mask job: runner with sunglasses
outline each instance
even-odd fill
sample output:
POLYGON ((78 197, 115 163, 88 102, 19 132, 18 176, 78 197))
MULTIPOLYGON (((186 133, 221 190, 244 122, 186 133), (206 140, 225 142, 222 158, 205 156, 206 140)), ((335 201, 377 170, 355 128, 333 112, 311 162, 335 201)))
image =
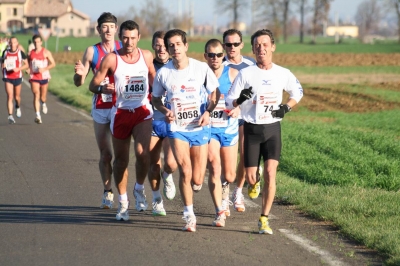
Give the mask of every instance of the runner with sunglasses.
POLYGON ((154 81, 152 99, 154 107, 163 113, 168 120, 167 131, 173 153, 178 164, 180 175, 179 186, 184 206, 183 219, 187 222, 182 230, 190 232, 196 232, 196 218, 193 208, 193 188, 198 189, 202 185, 206 169, 209 137, 210 133, 209 120, 220 96, 218 88, 219 84, 215 75, 206 63, 187 57, 188 45, 185 31, 174 29, 167 32, 164 37, 164 41, 172 60, 159 70, 154 81), (165 106, 162 101, 164 94, 166 98, 165 106), (207 97, 209 100, 207 106, 207 97))
POLYGON ((276 47, 273 34, 270 30, 263 29, 255 32, 251 37, 252 50, 256 57, 257 64, 241 70, 228 94, 226 101, 229 107, 235 107, 240 106, 242 118, 245 120, 244 126, 244 162, 247 182, 253 186, 258 182, 257 169, 261 155, 264 161, 265 168, 263 176, 265 182, 263 187, 261 216, 258 223, 259 231, 260 234, 273 234, 272 230, 269 225, 268 218, 274 199, 276 190, 276 174, 282 148, 281 139, 281 127, 280 122, 287 112, 288 112, 300 101, 303 96, 303 90, 300 83, 292 73, 287 69, 277 65, 272 62, 272 57, 276 47), (282 104, 283 90, 290 94, 287 104, 282 104))
MULTIPOLYGON (((244 46, 242 39, 242 34, 239 30, 233 29, 229 29, 223 33, 223 40, 224 44, 223 46, 226 52, 226 56, 224 57, 223 64, 239 70, 243 69, 251 65, 254 65, 255 61, 253 58, 241 55, 241 50, 244 46)), ((244 137, 243 132, 243 126, 244 122, 239 115, 239 143, 240 159, 237 168, 236 182, 236 186, 232 194, 232 201, 234 205, 235 210, 239 212, 244 212, 245 210, 244 197, 242 191, 245 181, 245 177, 243 151, 243 141, 244 137)), ((257 198, 259 194, 259 183, 257 183, 257 186, 252 189, 248 190, 250 198, 257 198)), ((228 191, 227 193, 229 194, 229 184, 225 184, 224 189, 228 191)))
POLYGON ((211 114, 211 135, 208 147, 208 159, 209 179, 208 184, 209 188, 216 212, 215 219, 211 225, 218 227, 225 227, 226 217, 230 215, 229 205, 232 204, 229 199, 229 193, 228 186, 224 185, 224 190, 222 184, 234 182, 236 175, 236 167, 238 148, 238 116, 240 112, 239 108, 234 108, 231 110, 226 109, 225 99, 232 84, 238 73, 237 69, 222 65, 223 54, 223 47, 221 42, 216 39, 212 39, 206 42, 204 57, 210 67, 218 79, 220 85, 219 89, 221 93, 217 106, 211 114), (225 180, 221 180, 221 172, 225 180))

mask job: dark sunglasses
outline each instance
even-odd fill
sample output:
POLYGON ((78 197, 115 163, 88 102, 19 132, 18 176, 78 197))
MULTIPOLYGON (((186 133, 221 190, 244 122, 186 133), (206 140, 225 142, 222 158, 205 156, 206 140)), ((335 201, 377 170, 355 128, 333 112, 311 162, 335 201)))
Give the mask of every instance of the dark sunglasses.
POLYGON ((210 58, 215 58, 216 57, 221 58, 223 55, 223 53, 207 53, 207 56, 210 58))
POLYGON ((225 43, 224 45, 227 47, 233 47, 231 46, 238 47, 241 43, 242 42, 237 42, 235 43, 225 43))

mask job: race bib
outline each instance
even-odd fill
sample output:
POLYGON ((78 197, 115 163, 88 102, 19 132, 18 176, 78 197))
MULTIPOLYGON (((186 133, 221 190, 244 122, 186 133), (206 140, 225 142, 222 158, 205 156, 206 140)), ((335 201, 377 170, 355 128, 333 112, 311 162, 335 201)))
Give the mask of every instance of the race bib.
POLYGON ((39 73, 39 69, 44 67, 44 64, 42 60, 33 60, 32 63, 32 69, 34 73, 39 73))
POLYGON ((122 94, 123 99, 131 101, 142 101, 146 96, 147 89, 147 85, 145 77, 141 76, 131 76, 127 81, 123 91, 122 94))
POLYGON ((16 58, 7 58, 4 63, 5 63, 6 70, 9 71, 10 71, 16 68, 16 58))
MULTIPOLYGON (((112 94, 101 94, 102 100, 104 102, 112 102, 112 94)), ((109 84, 109 77, 106 77, 103 82, 100 83, 101 87, 103 85, 109 84)))
POLYGON ((196 128, 202 129, 200 128, 198 124, 199 120, 201 116, 200 107, 200 103, 198 100, 194 99, 192 100, 176 102, 173 103, 174 107, 176 130, 177 131, 185 131, 192 130, 196 128))
POLYGON ((278 109, 278 102, 277 104, 278 95, 275 93, 269 92, 265 92, 263 93, 257 93, 256 102, 256 122, 257 124, 261 124, 268 121, 268 120, 272 119, 271 111, 277 109, 278 109))
POLYGON ((229 118, 227 114, 224 110, 226 109, 225 101, 224 96, 222 93, 221 95, 217 105, 213 111, 213 112, 210 113, 211 122, 211 126, 214 127, 227 127, 228 125, 228 120, 229 118))

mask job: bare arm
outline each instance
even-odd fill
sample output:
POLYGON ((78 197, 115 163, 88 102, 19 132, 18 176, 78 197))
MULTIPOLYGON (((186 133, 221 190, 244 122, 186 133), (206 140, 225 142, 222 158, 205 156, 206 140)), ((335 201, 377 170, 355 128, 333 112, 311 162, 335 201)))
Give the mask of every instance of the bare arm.
POLYGON ((162 102, 162 97, 158 97, 152 96, 152 103, 154 107, 166 116, 166 121, 170 123, 171 122, 175 120, 175 117, 172 111, 165 107, 162 102))
POLYGON ((149 81, 149 85, 152 86, 153 84, 156 73, 156 71, 153 64, 153 54, 148 50, 142 50, 142 52, 144 56, 145 61, 149 71, 148 76, 149 81))
POLYGON ((110 94, 114 92, 115 90, 114 84, 107 84, 102 86, 100 90, 99 89, 100 86, 108 74, 114 73, 116 66, 116 54, 112 53, 108 53, 103 59, 100 65, 99 69, 95 74, 91 81, 89 86, 89 90, 94 93, 100 94, 101 93, 110 94))
POLYGON ((39 69, 40 74, 41 73, 47 70, 49 70, 55 67, 56 65, 56 64, 51 52, 47 50, 45 50, 45 57, 47 58, 48 62, 48 64, 46 68, 39 69))
POLYGON ((83 61, 79 60, 75 63, 75 73, 74 78, 73 76, 75 86, 79 87, 80 86, 84 84, 86 76, 87 76, 90 70, 90 65, 92 61, 94 53, 94 48, 91 46, 86 49, 86 50, 83 56, 82 60, 83 61))
POLYGON ((218 88, 216 88, 210 95, 209 103, 207 109, 200 118, 199 121, 199 125, 201 126, 205 126, 209 124, 210 116, 210 114, 214 109, 217 105, 220 98, 220 92, 218 88))

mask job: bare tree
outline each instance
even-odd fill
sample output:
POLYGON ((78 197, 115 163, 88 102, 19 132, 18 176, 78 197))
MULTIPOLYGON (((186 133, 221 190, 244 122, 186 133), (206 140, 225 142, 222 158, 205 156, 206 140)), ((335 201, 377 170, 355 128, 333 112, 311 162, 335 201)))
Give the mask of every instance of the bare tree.
POLYGON ((316 38, 317 34, 323 31, 323 25, 326 25, 330 8, 330 2, 333 0, 314 0, 313 14, 312 23, 312 43, 316 43, 316 38))
POLYGON ((397 27, 398 41, 400 44, 400 0, 387 0, 388 8, 389 6, 388 10, 389 12, 394 11, 395 15, 396 13, 397 21, 397 27))
POLYGON ((366 35, 371 34, 373 30, 376 30, 380 21, 382 17, 382 12, 377 0, 366 0, 359 4, 355 18, 356 22, 359 27, 359 37, 362 41, 366 35))
POLYGON ((136 7, 131 6, 123 15, 118 16, 118 21, 122 22, 129 19, 133 20, 139 24, 140 28, 141 35, 145 37, 151 36, 155 31, 160 30, 164 30, 168 29, 169 21, 166 19, 170 17, 166 7, 159 1, 155 0, 148 0, 143 8, 138 11, 136 7))
POLYGON ((304 41, 304 22, 306 11, 307 10, 306 7, 308 1, 306 0, 300 0, 298 1, 300 16, 300 27, 299 31, 300 43, 303 43, 304 41))
POLYGON ((221 13, 232 13, 232 25, 234 28, 238 28, 239 24, 239 11, 248 6, 248 1, 244 0, 216 0, 216 4, 217 8, 216 7, 216 12, 221 13))
POLYGON ((282 9, 283 7, 282 16, 283 34, 284 43, 288 42, 287 41, 288 33, 288 20, 289 10, 290 0, 283 0, 282 3, 282 9))

